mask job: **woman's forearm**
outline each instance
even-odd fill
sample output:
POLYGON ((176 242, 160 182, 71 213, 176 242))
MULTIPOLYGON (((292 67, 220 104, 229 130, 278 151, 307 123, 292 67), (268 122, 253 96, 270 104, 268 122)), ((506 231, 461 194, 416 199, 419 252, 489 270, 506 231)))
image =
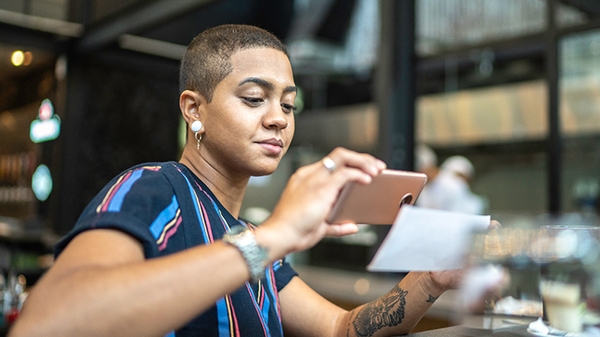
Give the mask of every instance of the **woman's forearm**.
MULTIPOLYGON (((194 248, 162 258, 124 262, 119 264, 104 265, 100 262, 95 265, 76 266, 72 260, 67 260, 68 266, 60 261, 35 285, 24 305, 21 315, 10 332, 10 336, 159 336, 179 327, 214 304, 218 298, 242 285, 249 275, 244 261, 235 248, 218 243, 194 248)), ((110 255, 109 251, 103 249, 102 254, 110 255)), ((65 251, 65 258, 72 252, 65 251)), ((98 235, 92 233, 99 242, 98 235)), ((78 249, 74 253, 84 253, 78 249)))
POLYGON ((389 336, 409 333, 420 320, 435 301, 443 292, 431 279, 428 272, 410 272, 393 289, 383 296, 351 311, 347 328, 347 336, 389 336))

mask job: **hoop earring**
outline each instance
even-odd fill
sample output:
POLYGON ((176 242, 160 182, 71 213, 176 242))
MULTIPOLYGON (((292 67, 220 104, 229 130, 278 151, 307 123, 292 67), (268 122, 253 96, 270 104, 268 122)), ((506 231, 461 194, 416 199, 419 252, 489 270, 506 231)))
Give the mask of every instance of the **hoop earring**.
POLYGON ((202 138, 202 134, 201 136, 200 131, 201 130, 203 125, 201 121, 197 120, 195 120, 195 121, 191 123, 190 128, 192 132, 196 132, 195 133, 194 135, 197 142, 197 148, 198 150, 200 146, 200 142, 202 138))

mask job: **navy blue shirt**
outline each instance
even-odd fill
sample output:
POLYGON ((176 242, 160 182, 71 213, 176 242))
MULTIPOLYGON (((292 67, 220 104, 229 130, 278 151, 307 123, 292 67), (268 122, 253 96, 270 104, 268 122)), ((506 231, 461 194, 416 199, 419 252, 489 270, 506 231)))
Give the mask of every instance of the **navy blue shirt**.
MULTIPOLYGON (((220 203, 206 185, 195 176, 182 164, 175 162, 139 164, 125 171, 106 185, 84 210, 71 232, 56 245, 55 251, 56 257, 76 235, 84 231, 96 228, 108 228, 123 231, 138 240, 143 246, 145 257, 149 259, 172 254, 197 245, 208 244, 220 239, 232 225, 251 226, 233 217, 220 203)), ((278 292, 297 274, 289 264, 280 259, 267 269, 263 279, 256 283, 248 282, 238 290, 219 299, 212 308, 198 316, 182 328, 167 336, 283 336, 278 292)))

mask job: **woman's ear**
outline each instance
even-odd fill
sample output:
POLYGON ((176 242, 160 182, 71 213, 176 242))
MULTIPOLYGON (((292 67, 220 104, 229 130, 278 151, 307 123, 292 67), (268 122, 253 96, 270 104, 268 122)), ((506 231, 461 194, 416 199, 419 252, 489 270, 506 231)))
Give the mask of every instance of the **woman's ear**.
POLYGON ((188 124, 192 123, 195 120, 201 120, 200 108, 202 105, 202 96, 196 92, 189 90, 185 90, 181 93, 179 103, 181 112, 184 119, 188 124))

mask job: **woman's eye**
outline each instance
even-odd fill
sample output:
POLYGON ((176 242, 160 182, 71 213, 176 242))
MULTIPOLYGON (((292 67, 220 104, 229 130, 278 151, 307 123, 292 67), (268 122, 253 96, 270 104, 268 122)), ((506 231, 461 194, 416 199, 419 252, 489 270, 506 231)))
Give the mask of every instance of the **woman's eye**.
POLYGON ((260 98, 252 97, 243 97, 243 100, 247 103, 251 105, 255 105, 256 106, 264 102, 264 99, 260 98))
POLYGON ((297 108, 294 106, 290 104, 282 103, 281 106, 283 110, 283 111, 287 113, 296 111, 297 108))

